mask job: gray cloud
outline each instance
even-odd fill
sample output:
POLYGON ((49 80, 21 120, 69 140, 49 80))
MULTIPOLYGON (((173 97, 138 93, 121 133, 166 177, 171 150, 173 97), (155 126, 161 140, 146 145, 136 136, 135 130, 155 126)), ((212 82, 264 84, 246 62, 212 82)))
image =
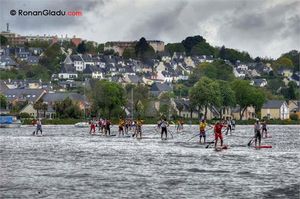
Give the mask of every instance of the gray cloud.
POLYGON ((74 1, 66 0, 50 0, 46 1, 30 0, 25 1, 21 0, 1 0, 1 29, 5 29, 5 22, 11 23, 11 30, 23 35, 34 34, 38 34, 77 35, 83 38, 100 42, 115 40, 135 40, 143 36, 149 39, 158 39, 168 42, 175 42, 183 40, 185 37, 198 34, 204 36, 212 45, 219 46, 223 45, 241 50, 248 51, 253 57, 258 56, 278 57, 280 54, 293 49, 299 50, 300 14, 300 2, 297 0, 269 0, 265 1, 255 0, 203 0, 199 1, 191 0, 167 0, 163 1, 157 0, 78 0, 74 1), (12 9, 37 10, 47 9, 58 10, 83 11, 83 17, 24 17, 10 16, 8 12, 12 9))

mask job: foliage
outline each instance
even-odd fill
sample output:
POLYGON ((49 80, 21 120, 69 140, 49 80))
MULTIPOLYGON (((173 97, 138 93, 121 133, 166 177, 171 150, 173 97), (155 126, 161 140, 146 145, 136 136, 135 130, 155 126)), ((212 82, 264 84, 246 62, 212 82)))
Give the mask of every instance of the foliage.
POLYGON ((165 47, 165 51, 170 53, 171 57, 174 53, 175 52, 185 52, 185 49, 182 43, 168 43, 165 47))
POLYGON ((289 52, 282 55, 281 57, 287 58, 292 61, 292 63, 294 67, 294 71, 299 71, 300 69, 300 61, 299 63, 300 56, 300 52, 296 50, 291 50, 293 51, 289 51, 289 52))
POLYGON ((212 63, 204 63, 200 64, 201 74, 204 76, 206 76, 212 79, 215 79, 227 81, 232 81, 234 78, 232 67, 228 65, 223 61, 216 61, 212 63))
POLYGON ((4 96, 1 92, 0 95, 0 108, 5 109, 7 106, 7 98, 5 96, 5 94, 4 96))
MULTIPOLYGON (((56 111, 56 115, 60 118, 70 118, 79 119, 81 116, 81 111, 78 105, 69 98, 67 98, 60 102, 56 102, 54 105, 54 110, 56 111)), ((43 107, 41 106, 40 108, 42 109, 43 107)))
POLYGON ((260 109, 265 101, 265 96, 262 90, 261 90, 250 85, 248 81, 240 80, 235 80, 231 85, 233 90, 235 93, 236 102, 240 107, 240 119, 241 119, 244 112, 248 106, 254 106, 256 110, 260 110, 260 109))
MULTIPOLYGON (((220 108, 222 109, 226 107, 234 107, 236 104, 235 93, 230 86, 230 84, 228 82, 224 81, 218 81, 219 86, 221 95, 221 104, 220 108)), ((222 113, 222 111, 219 112, 222 113)), ((222 114, 221 117, 222 119, 222 114)))
POLYGON ((145 61, 149 59, 151 59, 155 57, 155 52, 153 48, 149 45, 144 37, 142 37, 136 44, 135 49, 135 53, 136 57, 143 61, 145 61))
POLYGON ((203 41, 199 43, 192 47, 191 51, 191 55, 211 55, 215 56, 216 55, 216 51, 214 47, 210 46, 210 44, 205 41, 203 41))
POLYGON ((196 36, 188 37, 181 42, 183 45, 185 49, 185 51, 187 55, 191 55, 192 54, 192 50, 194 46, 195 47, 198 43, 199 44, 203 42, 206 42, 204 38, 202 36, 198 35, 196 36))
POLYGON ((225 48, 225 46, 222 46, 219 51, 218 57, 219 57, 224 60, 228 60, 232 63, 235 64, 237 60, 238 60, 242 62, 249 62, 253 61, 249 54, 250 53, 245 52, 241 52, 237 50, 228 48, 225 48))
POLYGON ((102 43, 103 44, 99 44, 97 47, 97 52, 100 53, 104 53, 104 44, 102 43))
POLYGON ((292 100, 299 99, 299 89, 296 83, 292 81, 289 82, 287 87, 282 89, 281 90, 282 95, 284 96, 286 100, 292 100))
POLYGON ((126 97, 128 100, 128 105, 130 106, 130 110, 131 110, 131 106, 133 106, 135 117, 136 117, 139 115, 144 115, 144 112, 146 108, 149 97, 150 96, 149 89, 148 87, 141 84, 133 85, 135 84, 127 84, 125 88, 126 93, 126 97))
POLYGON ((49 41, 33 40, 35 41, 26 42, 24 45, 29 48, 30 47, 43 48, 45 49, 49 47, 50 43, 49 41))
POLYGON ((32 116, 28 113, 22 112, 24 113, 21 113, 19 114, 20 118, 32 118, 32 116))
POLYGON ((221 94, 220 90, 219 85, 217 82, 210 79, 206 77, 202 77, 190 90, 189 96, 190 102, 195 106, 199 108, 197 109, 204 108, 205 110, 204 116, 206 119, 207 115, 207 108, 211 106, 220 107, 221 103, 221 94))
POLYGON ((276 71, 281 68, 293 69, 293 62, 291 61, 292 60, 286 57, 282 57, 278 58, 274 63, 273 61, 272 67, 274 71, 276 71))
POLYGON ((58 44, 54 44, 52 45, 44 51, 43 55, 39 61, 39 64, 45 67, 46 68, 49 75, 54 73, 58 73, 60 70, 61 66, 60 64, 61 60, 64 60, 65 56, 61 52, 60 46, 58 44))
POLYGON ((290 119, 295 121, 299 120, 299 116, 295 113, 294 113, 290 115, 290 119))
POLYGON ((123 58, 127 59, 132 58, 132 59, 136 58, 135 49, 132 47, 127 47, 124 51, 122 57, 123 55, 123 58))
POLYGON ((0 36, 0 45, 3 46, 8 45, 8 40, 5 36, 1 35, 0 36))
POLYGON ((117 108, 122 107, 125 105, 125 96, 124 89, 118 84, 113 82, 105 81, 107 80, 102 80, 97 82, 96 82, 94 86, 92 88, 93 91, 92 96, 93 106, 96 110, 100 110, 101 115, 108 116, 108 118, 110 118, 113 110, 117 108))
POLYGON ((82 54, 86 53, 87 49, 87 46, 83 40, 77 47, 77 52, 81 54, 82 54))

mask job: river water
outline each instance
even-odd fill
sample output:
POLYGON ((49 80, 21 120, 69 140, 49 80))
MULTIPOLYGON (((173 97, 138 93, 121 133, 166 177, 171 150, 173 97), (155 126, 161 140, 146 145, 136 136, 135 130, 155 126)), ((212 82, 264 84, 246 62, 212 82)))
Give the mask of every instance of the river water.
MULTIPOLYGON (((0 168, 0 198, 156 198, 294 198, 299 199, 299 180, 300 176, 299 153, 300 149, 299 126, 268 126, 273 138, 262 139, 263 144, 273 145, 273 149, 262 149, 258 150, 246 146, 253 134, 252 126, 237 126, 235 131, 230 135, 224 137, 224 142, 230 146, 229 150, 214 151, 212 147, 206 148, 207 145, 200 145, 197 138, 187 142, 198 130, 198 126, 185 126, 182 132, 176 134, 174 125, 170 128, 173 133, 173 138, 162 141, 154 126, 147 126, 143 127, 145 139, 92 136, 88 134, 88 129, 81 129, 70 126, 43 126, 44 136, 40 137, 32 136, 33 127, 23 126, 18 129, 0 129, 0 153, 1 157, 0 168)), ((208 141, 212 141, 213 137, 211 131, 208 131, 208 141)), ((116 132, 116 126, 113 126, 113 132, 116 132)))

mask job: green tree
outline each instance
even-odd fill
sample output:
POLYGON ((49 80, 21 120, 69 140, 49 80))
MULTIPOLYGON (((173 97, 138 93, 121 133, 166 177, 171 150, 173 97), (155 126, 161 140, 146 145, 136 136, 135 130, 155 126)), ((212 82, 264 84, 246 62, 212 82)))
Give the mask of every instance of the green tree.
POLYGON ((33 108, 37 111, 37 117, 40 117, 39 111, 42 110, 43 102, 42 100, 39 100, 33 104, 33 108))
POLYGON ((1 35, 0 36, 0 42, 1 46, 5 46, 8 45, 8 40, 5 36, 1 35))
POLYGON ((7 106, 7 98, 5 97, 6 96, 0 93, 0 108, 5 109, 7 106))
POLYGON ((97 52, 100 53, 104 53, 104 45, 106 45, 102 43, 98 45, 97 48, 97 52))
POLYGON ((285 57, 291 60, 294 66, 294 71, 299 71, 300 69, 300 60, 299 62, 300 56, 300 52, 296 50, 291 50, 293 51, 289 51, 289 52, 282 55, 281 57, 285 57))
POLYGON ((56 111, 56 115, 60 118, 62 119, 69 118, 79 119, 81 117, 81 113, 82 114, 78 104, 74 102, 68 97, 67 98, 60 102, 56 102, 54 105, 54 110, 56 111))
POLYGON ((229 83, 225 81, 218 81, 219 86, 221 95, 221 99, 220 114, 220 118, 222 118, 222 110, 223 110, 228 107, 234 107, 236 104, 235 94, 231 87, 229 83))
POLYGON ((165 47, 165 51, 168 52, 171 56, 175 53, 173 52, 185 52, 185 49, 182 43, 168 43, 165 47))
POLYGON ((81 54, 83 54, 87 52, 87 47, 85 42, 83 40, 77 47, 77 52, 81 54))
POLYGON ((219 50, 218 57, 222 58, 220 59, 228 60, 233 63, 235 64, 237 60, 244 62, 248 62, 253 61, 249 54, 250 53, 245 52, 241 52, 237 50, 233 49, 227 48, 224 46, 222 46, 219 50))
POLYGON ((130 107, 133 106, 135 117, 139 116, 137 115, 143 116, 144 114, 144 112, 147 106, 147 103, 149 100, 150 95, 148 87, 141 84, 133 85, 135 84, 129 84, 125 86, 126 93, 126 97, 128 100, 128 104, 130 107))
POLYGON ((102 111, 102 113, 106 113, 108 114, 108 118, 111 118, 111 115, 113 110, 124 106, 126 101, 125 98, 125 94, 124 89, 118 84, 113 82, 105 81, 107 80, 103 80, 96 82, 93 88, 92 87, 93 92, 92 97, 93 102, 93 106, 98 110, 102 111))
POLYGON ((126 59, 132 58, 133 59, 137 58, 136 57, 135 50, 133 47, 127 47, 124 51, 122 57, 126 59))
POLYGON ((188 37, 180 43, 184 44, 183 45, 185 49, 185 52, 188 54, 186 55, 191 55, 192 49, 193 47, 202 42, 205 42, 205 40, 202 36, 198 35, 194 36, 188 37))
POLYGON ((290 81, 287 86, 287 87, 282 89, 281 92, 287 101, 288 100, 294 100, 298 98, 299 98, 297 91, 299 92, 299 90, 297 89, 299 89, 296 83, 292 81, 290 81))
POLYGON ((135 47, 135 51, 136 57, 143 61, 145 61, 149 59, 151 59, 155 57, 155 52, 153 48, 149 45, 144 37, 143 37, 136 43, 135 47))
POLYGON ((204 115, 205 119, 207 117, 207 113, 208 107, 214 106, 216 107, 220 107, 221 103, 221 94, 220 90, 219 85, 217 82, 210 79, 206 77, 202 77, 190 90, 189 97, 191 103, 198 108, 199 114, 202 107, 205 111, 204 115))

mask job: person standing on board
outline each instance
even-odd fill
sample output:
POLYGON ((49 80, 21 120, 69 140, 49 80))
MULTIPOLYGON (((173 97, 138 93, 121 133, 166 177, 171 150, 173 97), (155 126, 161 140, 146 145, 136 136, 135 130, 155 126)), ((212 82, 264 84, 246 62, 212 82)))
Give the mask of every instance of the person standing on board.
POLYGON ((200 135, 199 133, 200 137, 200 142, 199 140, 200 144, 203 136, 204 144, 206 141, 206 134, 205 129, 207 125, 206 121, 204 120, 206 119, 202 119, 199 125, 200 129, 200 135))
POLYGON ((38 119, 36 123, 37 127, 36 130, 36 134, 37 136, 39 131, 40 131, 42 136, 42 124, 41 119, 38 119))
POLYGON ((137 139, 139 135, 139 138, 142 138, 142 128, 143 120, 142 120, 139 118, 136 122, 136 137, 137 139))
POLYGON ((124 137, 124 129, 125 123, 124 119, 120 118, 119 123, 119 132, 118 136, 120 136, 122 134, 124 137))
POLYGON ((91 120, 90 123, 90 129, 89 133, 91 134, 95 134, 96 128, 96 126, 93 120, 91 120))
POLYGON ((264 137, 264 132, 265 134, 265 138, 267 138, 267 124, 265 119, 262 123, 262 137, 264 137))
POLYGON ((165 120, 167 119, 163 119, 160 124, 161 130, 161 139, 163 139, 163 135, 165 132, 165 139, 167 139, 167 128, 169 125, 167 121, 165 120))
POLYGON ((228 131, 230 131, 230 135, 232 130, 231 120, 228 118, 226 121, 227 127, 225 135, 228 135, 228 131))
POLYGON ((257 140, 258 138, 259 146, 261 146, 261 125, 258 118, 257 120, 256 118, 256 121, 254 125, 255 139, 255 147, 257 147, 257 140))
POLYGON ((219 121, 217 122, 216 123, 214 127, 215 139, 215 149, 217 146, 218 139, 220 139, 221 143, 221 148, 223 145, 223 140, 222 129, 223 127, 227 127, 227 126, 223 124, 219 121))
POLYGON ((232 119, 231 122, 232 126, 232 130, 235 130, 235 127, 236 123, 234 119, 232 119))

